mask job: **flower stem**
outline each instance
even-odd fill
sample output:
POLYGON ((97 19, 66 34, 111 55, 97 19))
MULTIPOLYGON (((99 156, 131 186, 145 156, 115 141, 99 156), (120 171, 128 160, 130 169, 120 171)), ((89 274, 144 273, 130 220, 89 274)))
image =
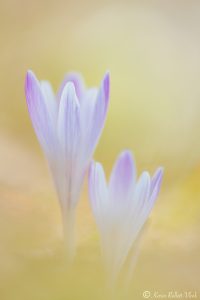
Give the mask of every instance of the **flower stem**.
POLYGON ((75 209, 71 209, 66 211, 63 214, 63 229, 64 243, 65 253, 67 261, 69 264, 73 261, 75 254, 75 209))

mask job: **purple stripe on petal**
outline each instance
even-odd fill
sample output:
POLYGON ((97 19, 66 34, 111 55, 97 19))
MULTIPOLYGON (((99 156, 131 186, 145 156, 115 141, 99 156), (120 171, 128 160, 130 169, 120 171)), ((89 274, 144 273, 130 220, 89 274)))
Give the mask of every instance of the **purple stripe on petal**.
POLYGON ((110 94, 110 75, 108 71, 105 75, 103 82, 104 95, 106 103, 105 108, 106 106, 106 111, 107 109, 107 107, 110 94))
POLYGON ((161 184, 163 173, 163 168, 161 167, 157 169, 152 178, 151 183, 150 193, 151 195, 154 189, 157 184, 157 182, 161 182, 159 183, 161 184))

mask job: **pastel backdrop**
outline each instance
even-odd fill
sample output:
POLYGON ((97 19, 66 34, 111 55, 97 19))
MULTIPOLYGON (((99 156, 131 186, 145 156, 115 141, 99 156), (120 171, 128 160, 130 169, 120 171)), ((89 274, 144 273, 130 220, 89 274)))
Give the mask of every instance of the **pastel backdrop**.
POLYGON ((32 69, 40 79, 47 79, 52 82, 54 89, 58 89, 60 82, 68 71, 80 71, 86 79, 86 85, 91 86, 98 85, 105 71, 109 69, 111 76, 111 98, 107 121, 99 144, 95 153, 95 159, 103 163, 108 177, 116 157, 124 148, 133 151, 139 172, 144 169, 153 172, 158 165, 164 166, 165 174, 160 196, 152 213, 143 239, 142 248, 128 294, 142 300, 142 291, 198 291, 199 265, 198 261, 200 246, 199 242, 200 184, 200 84, 200 61, 199 57, 200 47, 199 28, 200 4, 196 1, 67 1, 4 1, 0 0, 0 36, 1 43, 0 54, 0 101, 1 105, 0 116, 0 263, 1 299, 86 299, 95 297, 101 299, 106 297, 103 290, 103 273, 100 260, 99 239, 93 216, 88 203, 87 182, 85 183, 78 209, 77 226, 77 237, 78 251, 75 266, 71 271, 66 271, 62 258, 62 238, 60 213, 46 163, 32 128, 25 103, 24 82, 27 69, 32 69))

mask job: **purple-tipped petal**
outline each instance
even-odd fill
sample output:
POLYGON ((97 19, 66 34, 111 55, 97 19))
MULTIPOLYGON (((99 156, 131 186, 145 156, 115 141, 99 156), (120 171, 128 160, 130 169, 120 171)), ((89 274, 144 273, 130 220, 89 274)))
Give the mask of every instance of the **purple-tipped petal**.
POLYGON ((85 93, 80 105, 81 106, 80 110, 82 145, 82 157, 86 162, 90 159, 96 146, 104 125, 106 114, 108 108, 109 92, 109 74, 106 74, 101 84, 99 91, 96 89, 90 89, 85 93))
POLYGON ((67 74, 62 83, 59 89, 57 96, 58 99, 60 99, 64 88, 65 86, 68 82, 72 82, 74 85, 76 93, 77 96, 79 101, 80 101, 84 94, 85 90, 85 86, 84 81, 82 77, 79 73, 73 72, 68 74, 67 74))
POLYGON ((34 128, 37 136, 40 142, 40 143, 47 155, 52 155, 56 144, 55 139, 56 139, 55 134, 55 121, 56 121, 54 117, 56 113, 52 105, 48 105, 48 104, 39 82, 36 77, 32 71, 28 71, 26 76, 25 87, 25 91, 28 109, 32 122, 34 128))
POLYGON ((109 72, 107 72, 104 77, 101 84, 99 92, 99 95, 97 96, 96 107, 96 113, 99 114, 100 119, 101 119, 100 123, 103 122, 104 122, 105 116, 107 112, 109 99, 110 95, 110 76, 109 72))
POLYGON ((145 171, 145 172, 142 173, 136 185, 133 197, 133 201, 132 208, 135 216, 136 215, 142 210, 142 209, 145 205, 146 201, 148 200, 150 189, 150 177, 149 173, 145 171))
POLYGON ((132 155, 130 151, 125 151, 120 154, 120 155, 117 160, 111 174, 109 185, 109 195, 113 202, 115 202, 118 200, 123 202, 129 199, 134 187, 135 181, 135 175, 136 173, 135 166, 132 155))
POLYGON ((96 100, 94 104, 92 122, 92 126, 90 136, 90 147, 91 151, 93 151, 98 141, 100 135, 104 126, 105 121, 108 108, 109 99, 110 81, 109 73, 106 73, 100 87, 96 100))
POLYGON ((151 179, 150 191, 148 199, 145 202, 141 211, 141 213, 139 217, 141 219, 143 219, 143 224, 147 219, 152 209, 158 196, 160 190, 163 174, 163 168, 158 168, 153 177, 153 191, 152 188, 152 181, 151 179))

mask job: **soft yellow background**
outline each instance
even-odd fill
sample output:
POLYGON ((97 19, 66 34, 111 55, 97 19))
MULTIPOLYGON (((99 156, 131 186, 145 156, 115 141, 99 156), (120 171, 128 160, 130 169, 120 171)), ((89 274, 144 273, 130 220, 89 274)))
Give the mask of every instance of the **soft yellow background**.
POLYGON ((197 292, 200 300, 199 278, 200 228, 200 86, 200 2, 195 0, 187 1, 175 0, 163 1, 50 1, 0 0, 0 197, 0 300, 39 300, 110 299, 103 287, 103 273, 99 258, 98 235, 88 203, 87 184, 85 184, 78 209, 77 226, 77 237, 78 251, 75 266, 67 270, 63 256, 60 214, 58 205, 46 164, 32 128, 27 111, 24 94, 24 80, 27 69, 32 69, 40 79, 49 79, 56 91, 66 72, 73 70, 80 71, 89 86, 98 85, 106 70, 111 70, 111 94, 110 107, 105 128, 94 157, 103 163, 108 176, 118 153, 125 148, 131 149, 136 157, 138 170, 146 169, 152 172, 159 165, 163 165, 165 169, 164 180, 160 196, 151 215, 148 228, 143 239, 142 249, 131 285, 127 294, 121 289, 118 295, 119 299, 143 299, 142 294, 145 290, 162 293, 173 291, 185 292, 186 291, 197 292))

